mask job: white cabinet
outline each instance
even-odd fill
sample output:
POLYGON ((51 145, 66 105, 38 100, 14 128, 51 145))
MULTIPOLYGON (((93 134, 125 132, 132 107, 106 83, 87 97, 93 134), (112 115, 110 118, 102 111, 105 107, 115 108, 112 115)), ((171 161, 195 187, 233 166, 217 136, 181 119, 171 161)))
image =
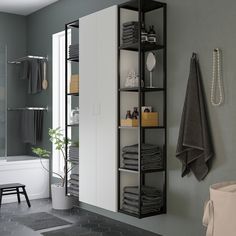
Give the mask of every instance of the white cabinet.
POLYGON ((80 177, 80 201, 112 211, 117 211, 117 117, 117 6, 108 8, 84 17, 80 19, 79 43, 80 47, 79 65, 80 71, 80 122, 79 135, 80 145, 79 143, 80 157, 79 171, 80 177))

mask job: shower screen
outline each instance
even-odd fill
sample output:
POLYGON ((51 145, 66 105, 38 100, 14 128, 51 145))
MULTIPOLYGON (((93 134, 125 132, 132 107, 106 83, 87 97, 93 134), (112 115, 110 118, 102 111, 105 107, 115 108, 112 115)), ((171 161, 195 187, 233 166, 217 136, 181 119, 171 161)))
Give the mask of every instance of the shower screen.
POLYGON ((7 115, 6 108, 6 73, 6 68, 7 62, 6 60, 7 56, 6 54, 7 50, 5 45, 0 45, 0 160, 2 160, 6 158, 6 115, 7 115))

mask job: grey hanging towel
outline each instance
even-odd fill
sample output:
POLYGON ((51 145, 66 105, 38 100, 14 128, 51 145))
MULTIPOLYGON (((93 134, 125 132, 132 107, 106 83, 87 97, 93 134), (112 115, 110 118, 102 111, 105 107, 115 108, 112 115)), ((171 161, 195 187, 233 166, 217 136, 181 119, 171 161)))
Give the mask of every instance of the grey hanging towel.
POLYGON ((43 117, 44 113, 43 111, 31 110, 23 110, 21 116, 21 131, 22 141, 25 143, 29 143, 33 145, 36 145, 37 142, 42 140, 43 124, 43 117))
POLYGON ((28 83, 28 93, 31 94, 36 94, 42 91, 42 87, 43 73, 43 63, 42 61, 37 59, 34 59, 29 62, 30 68, 30 72, 28 78, 29 82, 28 83))
POLYGON ((200 181, 203 180, 208 173, 209 169, 208 164, 209 161, 214 155, 210 132, 210 128, 208 124, 207 117, 206 106, 204 96, 204 92, 201 77, 199 64, 197 56, 194 52, 191 59, 190 67, 190 71, 187 88, 185 100, 179 133, 178 143, 177 147, 176 156, 182 163, 182 177, 186 176, 191 170, 199 182, 200 181))

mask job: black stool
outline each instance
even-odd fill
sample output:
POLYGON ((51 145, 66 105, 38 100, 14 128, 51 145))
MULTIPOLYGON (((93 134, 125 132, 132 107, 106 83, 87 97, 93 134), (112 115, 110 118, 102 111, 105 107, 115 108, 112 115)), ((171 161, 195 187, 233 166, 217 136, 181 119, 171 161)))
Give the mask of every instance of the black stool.
POLYGON ((20 196, 20 194, 22 194, 24 195, 28 205, 28 207, 31 207, 31 205, 25 189, 25 185, 18 183, 10 183, 12 184, 8 184, 0 185, 0 208, 1 206, 2 200, 2 196, 7 195, 12 195, 17 194, 18 203, 22 202, 21 201, 20 196), (20 192, 20 187, 23 190, 21 191, 20 192))

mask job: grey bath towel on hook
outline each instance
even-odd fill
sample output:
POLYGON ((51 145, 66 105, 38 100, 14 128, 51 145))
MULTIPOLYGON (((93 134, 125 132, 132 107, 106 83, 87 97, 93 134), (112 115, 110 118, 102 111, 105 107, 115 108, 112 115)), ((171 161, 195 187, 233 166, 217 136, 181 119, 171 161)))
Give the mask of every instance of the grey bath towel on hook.
POLYGON ((191 60, 190 67, 190 71, 187 88, 185 100, 180 127, 178 143, 177 147, 176 156, 182 163, 182 177, 186 175, 191 171, 199 181, 203 180, 209 171, 208 162, 214 156, 213 148, 211 140, 210 129, 207 118, 206 105, 205 103, 203 86, 202 84, 200 71, 199 62, 195 53, 193 53, 191 60))

